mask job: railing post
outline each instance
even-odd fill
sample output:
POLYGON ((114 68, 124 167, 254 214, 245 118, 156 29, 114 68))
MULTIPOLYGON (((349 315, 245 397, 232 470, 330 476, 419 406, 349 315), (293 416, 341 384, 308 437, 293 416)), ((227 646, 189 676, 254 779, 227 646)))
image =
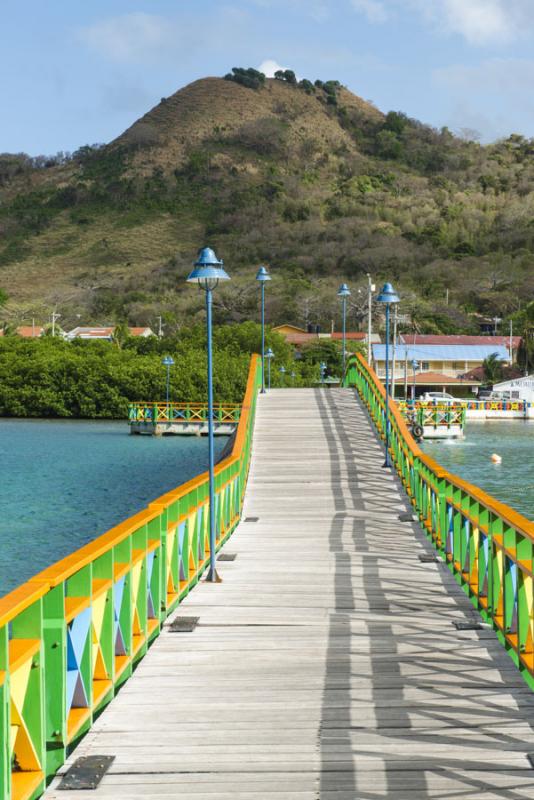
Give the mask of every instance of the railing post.
POLYGON ((447 527, 447 500, 446 496, 447 490, 447 482, 444 476, 438 476, 438 490, 437 494, 439 506, 439 514, 436 515, 439 522, 439 530, 436 531, 435 544, 441 555, 444 553, 447 527))
POLYGON ((10 725, 9 692, 7 676, 8 672, 8 646, 9 642, 8 637, 8 624, 0 628, 0 748, 0 797, 5 798, 9 798, 11 793, 11 787, 10 783, 11 775, 10 752, 10 725))
POLYGON ((64 608, 64 585, 62 584, 49 590, 43 599, 43 639, 45 690, 45 735, 47 748, 46 759, 46 774, 51 777, 65 761, 67 742, 66 678, 67 662, 67 627, 64 608))

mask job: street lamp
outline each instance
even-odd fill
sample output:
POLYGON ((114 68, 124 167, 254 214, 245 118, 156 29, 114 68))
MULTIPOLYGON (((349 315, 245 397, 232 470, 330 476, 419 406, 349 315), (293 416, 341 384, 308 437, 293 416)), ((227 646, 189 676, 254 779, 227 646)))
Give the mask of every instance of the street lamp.
POLYGON ((341 298, 342 302, 342 376, 342 383, 345 375, 346 357, 346 307, 347 297, 351 297, 351 293, 347 285, 345 283, 341 284, 337 293, 337 296, 341 298))
POLYGON ((327 366, 325 362, 321 362, 320 364, 320 368, 321 384, 324 385, 327 366))
POLYGON ((385 458, 384 467, 390 467, 391 465, 389 458, 389 346, 390 306, 401 301, 390 283, 385 283, 376 301, 385 304, 386 312, 386 332, 385 355, 385 369, 386 387, 385 404, 385 458))
POLYGON ((417 360, 413 359, 411 363, 411 364, 413 371, 413 399, 412 397, 414 407, 415 407, 416 395, 416 373, 419 367, 419 363, 417 360))
POLYGON ((271 387, 271 361, 275 356, 274 351, 270 348, 269 347, 265 354, 265 358, 267 359, 268 369, 268 389, 272 388, 271 387))
POLYGON ((265 370, 264 366, 265 358, 265 283, 271 280, 271 278, 266 267, 260 266, 256 275, 256 280, 260 283, 261 289, 261 335, 262 341, 261 345, 262 363, 262 384, 261 393, 265 393, 265 370))
POLYGON ((213 411, 212 329, 212 293, 221 281, 229 280, 229 276, 224 269, 222 260, 218 260, 214 251, 207 247, 200 250, 198 259, 194 264, 194 269, 187 278, 187 282, 196 284, 205 291, 207 327, 207 369, 208 391, 208 424, 209 476, 209 522, 210 544, 210 565, 208 580, 214 582, 218 580, 216 569, 216 539, 215 506, 214 448, 213 411))
POLYGON ((166 397, 167 413, 167 417, 169 417, 169 406, 170 384, 170 369, 175 363, 172 357, 167 355, 162 359, 162 363, 166 368, 166 397))
POLYGON ((284 377, 286 372, 286 368, 282 365, 279 369, 279 372, 281 376, 281 384, 282 386, 285 385, 284 377))

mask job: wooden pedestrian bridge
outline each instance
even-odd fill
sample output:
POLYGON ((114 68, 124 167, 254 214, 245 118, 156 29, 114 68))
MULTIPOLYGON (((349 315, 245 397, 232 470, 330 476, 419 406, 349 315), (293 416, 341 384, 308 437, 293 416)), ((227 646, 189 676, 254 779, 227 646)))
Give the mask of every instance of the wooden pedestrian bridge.
POLYGON ((346 389, 278 389, 259 395, 259 360, 254 356, 233 450, 215 469, 220 584, 200 580, 208 559, 207 475, 202 475, 151 503, 149 507, 0 600, 0 797, 4 800, 44 797, 50 800, 105 800, 187 798, 194 800, 313 800, 461 798, 534 798, 534 700, 533 523, 445 470, 419 450, 395 406, 390 413, 392 470, 383 469, 384 389, 361 357, 350 360, 346 389))

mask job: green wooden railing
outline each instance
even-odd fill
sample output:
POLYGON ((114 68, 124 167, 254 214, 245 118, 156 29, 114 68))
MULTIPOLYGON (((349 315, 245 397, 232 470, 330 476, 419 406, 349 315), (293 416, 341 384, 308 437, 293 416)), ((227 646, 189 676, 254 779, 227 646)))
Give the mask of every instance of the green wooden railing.
MULTIPOLYGON (((0 800, 31 800, 40 796, 47 783, 97 715, 126 680, 160 630, 165 619, 198 582, 209 561, 208 477, 206 472, 154 501, 145 509, 66 558, 48 568, 0 600, 0 800)), ((216 466, 216 500, 217 550, 227 540, 239 522, 249 466, 257 393, 261 380, 260 360, 253 355, 245 395, 232 453, 216 466)))
MULTIPOLYGON (((198 423, 206 423, 208 419, 208 404, 151 402, 138 402, 129 404, 128 419, 130 424, 142 422, 153 423, 175 423, 179 424, 198 423)), ((241 411, 241 405, 233 404, 215 404, 213 418, 215 422, 220 423, 237 424, 239 420, 241 411)))
POLYGON ((453 404, 422 403, 418 402, 414 407, 412 403, 402 401, 396 401, 397 406, 403 417, 411 427, 416 424, 422 427, 434 427, 432 428, 458 426, 462 428, 465 426, 466 416, 466 404, 457 403, 453 404))
MULTIPOLYGON (((427 535, 459 583, 486 621, 491 622, 500 640, 530 686, 534 687, 534 524, 525 517, 468 482, 449 472, 420 450, 394 402, 390 401, 390 453, 394 466, 427 535)), ((373 369, 358 355, 349 362, 344 385, 355 386, 380 436, 385 439, 385 391, 373 369)))

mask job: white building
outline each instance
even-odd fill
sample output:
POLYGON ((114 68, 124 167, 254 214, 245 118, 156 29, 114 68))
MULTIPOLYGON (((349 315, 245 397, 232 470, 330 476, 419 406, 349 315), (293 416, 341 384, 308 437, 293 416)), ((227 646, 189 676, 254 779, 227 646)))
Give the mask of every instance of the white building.
MULTIPOLYGON (((115 326, 99 327, 100 326, 90 327, 86 327, 78 326, 66 334, 67 340, 72 340, 76 338, 94 340, 103 340, 112 341, 115 328, 115 326)), ((129 336, 138 337, 146 338, 155 335, 150 327, 129 327, 129 336)))
POLYGON ((527 376, 513 379, 496 384, 492 387, 494 392, 505 395, 506 399, 530 402, 534 402, 534 375, 527 376))

